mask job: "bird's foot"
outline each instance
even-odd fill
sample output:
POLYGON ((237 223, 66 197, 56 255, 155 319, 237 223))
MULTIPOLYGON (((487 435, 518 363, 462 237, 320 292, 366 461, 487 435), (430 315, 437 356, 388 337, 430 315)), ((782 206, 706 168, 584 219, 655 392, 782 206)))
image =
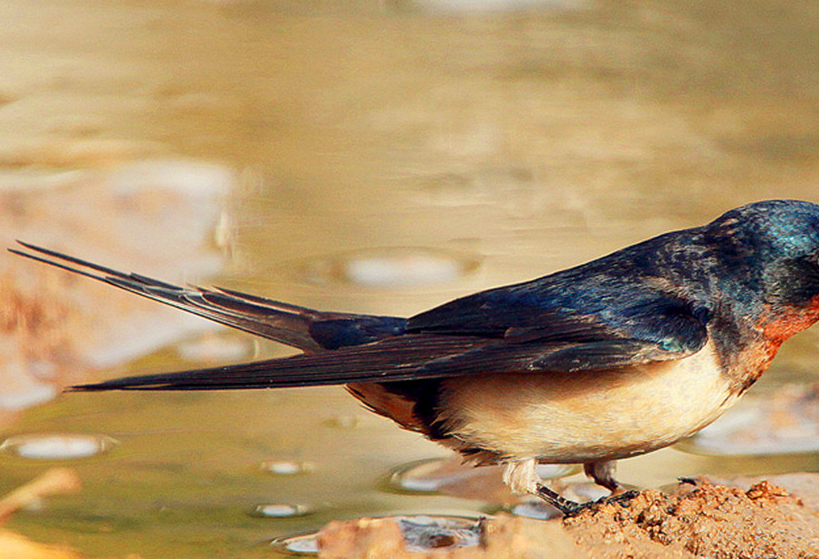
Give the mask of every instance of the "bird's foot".
POLYGON ((624 507, 628 507, 630 501, 639 495, 639 491, 631 490, 598 499, 598 500, 579 503, 562 497, 544 485, 540 485, 537 490, 537 495, 548 503, 558 509, 565 518, 573 517, 585 510, 593 507, 599 504, 618 504, 624 507))
POLYGON ((618 504, 624 507, 629 507, 630 501, 639 495, 639 491, 635 490, 630 490, 619 494, 601 498, 597 500, 580 503, 576 503, 576 507, 569 511, 563 512, 564 517, 573 517, 585 510, 594 507, 599 504, 618 504))

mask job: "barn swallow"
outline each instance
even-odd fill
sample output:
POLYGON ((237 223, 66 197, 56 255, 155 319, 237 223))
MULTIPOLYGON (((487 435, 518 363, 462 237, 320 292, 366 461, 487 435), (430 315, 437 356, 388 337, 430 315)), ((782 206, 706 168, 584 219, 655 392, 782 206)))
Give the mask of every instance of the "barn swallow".
POLYGON ((569 516, 583 507, 546 487, 534 469, 538 463, 583 463, 586 474, 614 495, 623 491, 614 476, 614 461, 669 446, 714 421, 762 375, 784 341, 819 320, 819 205, 802 201, 776 200, 748 204, 730 211, 703 226, 666 233, 579 266, 529 281, 464 296, 409 318, 318 311, 223 288, 180 287, 136 274, 128 274, 26 243, 12 252, 86 276, 211 320, 301 349, 304 353, 290 357, 181 372, 130 377, 77 386, 72 390, 213 390, 342 385, 367 408, 456 451, 477 465, 504 464, 504 480, 516 493, 537 495, 569 516))

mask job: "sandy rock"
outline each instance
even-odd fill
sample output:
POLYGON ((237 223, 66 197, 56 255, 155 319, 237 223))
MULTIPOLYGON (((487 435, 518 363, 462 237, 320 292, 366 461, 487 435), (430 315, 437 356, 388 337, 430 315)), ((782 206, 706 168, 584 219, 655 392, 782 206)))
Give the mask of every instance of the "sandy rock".
POLYGON ((571 558, 584 559, 590 557, 558 523, 546 523, 535 520, 504 515, 487 521, 484 526, 484 543, 478 547, 443 547, 426 550, 408 550, 405 546, 403 533, 394 518, 373 519, 367 518, 344 522, 332 522, 319 533, 320 559, 361 559, 380 558, 403 559, 547 559, 571 558))

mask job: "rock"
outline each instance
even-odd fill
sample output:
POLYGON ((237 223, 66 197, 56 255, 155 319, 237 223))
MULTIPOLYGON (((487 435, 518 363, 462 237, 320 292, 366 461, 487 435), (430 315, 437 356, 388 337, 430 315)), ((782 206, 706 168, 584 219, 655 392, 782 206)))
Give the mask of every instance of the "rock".
POLYGON ((560 523, 543 522, 525 518, 502 515, 484 522, 482 546, 460 547, 445 546, 424 550, 408 550, 405 545, 404 536, 395 518, 370 519, 366 518, 350 521, 332 522, 319 533, 320 559, 352 559, 379 558, 402 559, 466 559, 470 558, 491 559, 558 559, 565 558, 582 559, 590 557, 574 540, 560 523))

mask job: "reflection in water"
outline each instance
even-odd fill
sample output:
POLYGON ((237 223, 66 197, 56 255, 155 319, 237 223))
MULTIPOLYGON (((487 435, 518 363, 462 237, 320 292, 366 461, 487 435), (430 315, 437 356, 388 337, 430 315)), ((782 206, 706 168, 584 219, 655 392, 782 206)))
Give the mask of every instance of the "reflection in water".
POLYGON ((306 556, 317 555, 319 551, 318 541, 314 532, 310 534, 304 534, 293 536, 285 536, 271 540, 269 545, 275 550, 280 552, 285 555, 306 556))
POLYGON ((819 452, 819 385, 790 383, 770 390, 764 397, 750 395, 713 423, 680 444, 679 448, 694 453, 717 456, 733 455, 764 456, 819 452))
MULTIPOLYGON (((410 493, 441 493, 479 499, 489 497, 493 489, 500 481, 502 467, 486 467, 476 468, 469 464, 464 464, 460 457, 441 459, 435 458, 416 461, 402 465, 392 470, 388 482, 391 488, 410 493)), ((569 475, 578 471, 576 465, 542 464, 537 466, 537 472, 541 479, 548 480, 569 475)))
MULTIPOLYGON (((479 519, 471 517, 444 515, 416 515, 412 516, 403 516, 387 517, 394 519, 402 533, 407 550, 417 552, 464 547, 474 547, 480 545, 482 525, 479 519)), ((269 544, 277 551, 287 556, 317 555, 319 550, 317 533, 281 537, 273 540, 269 544)))
POLYGON ((399 288, 432 286, 455 282, 478 266, 475 258, 457 254, 418 248, 392 248, 390 249, 369 249, 333 257, 316 258, 300 266, 302 277, 308 281, 319 284, 342 282, 364 287, 388 288, 399 288))
POLYGON ((419 552, 434 549, 479 546, 481 537, 481 523, 474 518, 469 518, 450 516, 415 516, 413 517, 397 517, 398 524, 404 536, 407 550, 419 552))
POLYGON ((562 513, 555 508, 548 505, 541 501, 526 500, 513 506, 510 510, 513 515, 529 518, 543 519, 544 520, 561 517, 562 513))

